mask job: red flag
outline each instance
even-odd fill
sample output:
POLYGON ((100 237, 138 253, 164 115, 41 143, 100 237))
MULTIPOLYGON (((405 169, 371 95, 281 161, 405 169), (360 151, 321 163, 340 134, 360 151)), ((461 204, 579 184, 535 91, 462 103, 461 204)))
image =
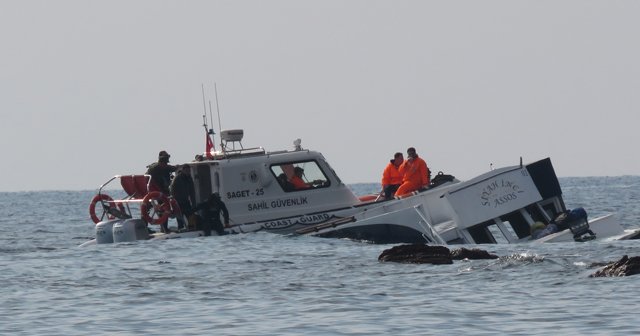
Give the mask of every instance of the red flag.
POLYGON ((208 133, 206 133, 206 157, 211 159, 213 156, 211 153, 215 148, 212 140, 208 133))

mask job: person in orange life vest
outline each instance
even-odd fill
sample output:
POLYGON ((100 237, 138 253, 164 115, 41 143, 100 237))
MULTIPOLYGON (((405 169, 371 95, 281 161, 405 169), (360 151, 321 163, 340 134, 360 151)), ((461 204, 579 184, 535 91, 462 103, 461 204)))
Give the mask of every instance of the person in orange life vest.
POLYGON ((400 151, 394 154, 394 159, 392 159, 384 169, 381 182, 384 194, 386 199, 392 199, 396 191, 400 186, 402 184, 403 176, 399 171, 399 168, 404 161, 403 155, 400 151))
POLYGON ((302 178, 304 174, 304 169, 300 167, 295 167, 294 170, 294 175, 290 178, 289 182, 293 185, 294 189, 298 190, 301 189, 307 189, 312 187, 313 185, 310 183, 305 182, 302 178))
POLYGON ((429 186, 430 180, 429 171, 426 162, 417 155, 415 148, 411 147, 407 151, 407 159, 399 168, 400 173, 403 174, 403 181, 401 185, 395 193, 396 196, 401 196, 429 186))

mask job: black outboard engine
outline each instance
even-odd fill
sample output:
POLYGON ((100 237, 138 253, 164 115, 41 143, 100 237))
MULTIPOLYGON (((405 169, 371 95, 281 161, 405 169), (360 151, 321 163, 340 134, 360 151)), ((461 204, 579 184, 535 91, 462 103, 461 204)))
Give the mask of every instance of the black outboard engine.
POLYGON ((554 220, 560 231, 568 228, 573 234, 574 241, 581 242, 592 240, 596 238, 595 233, 590 229, 586 211, 581 207, 565 212, 561 214, 554 220))

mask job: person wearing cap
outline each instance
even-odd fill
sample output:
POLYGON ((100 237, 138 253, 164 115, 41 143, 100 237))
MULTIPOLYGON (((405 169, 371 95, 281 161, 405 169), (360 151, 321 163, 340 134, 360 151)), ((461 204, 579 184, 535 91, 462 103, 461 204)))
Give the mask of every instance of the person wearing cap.
POLYGON ((399 168, 399 172, 403 175, 402 183, 396 192, 394 196, 402 196, 417 190, 428 187, 430 182, 430 174, 426 162, 421 158, 418 155, 414 147, 407 148, 407 160, 405 160, 399 168))
POLYGON ((205 236, 210 236, 213 228, 219 235, 223 235, 227 234, 224 229, 225 227, 229 227, 229 212, 225 204, 221 199, 220 195, 216 192, 211 194, 209 198, 204 202, 199 204, 194 208, 194 212, 200 210, 204 210, 204 220, 202 224, 202 228, 205 236), (224 219, 224 228, 220 219, 220 215, 221 211, 224 219))
POLYGON ((180 167, 177 172, 169 187, 171 195, 176 201, 180 208, 182 214, 177 216, 176 218, 178 225, 178 229, 182 231, 186 226, 183 215, 188 218, 193 212, 193 208, 195 205, 195 194, 194 183, 190 173, 190 166, 185 164, 180 167))
POLYGON ((169 187, 171 180, 171 173, 175 172, 177 168, 174 166, 169 164, 170 155, 165 151, 160 151, 158 157, 158 161, 149 165, 146 174, 151 175, 151 180, 150 184, 149 191, 160 191, 168 195, 169 193, 169 187))
MULTIPOLYGON (((158 161, 147 166, 146 174, 151 176, 149 186, 149 192, 154 191, 159 191, 169 196, 169 187, 171 180, 171 173, 176 171, 176 167, 169 164, 170 155, 164 150, 159 152, 158 161)), ((169 233, 168 222, 160 224, 161 230, 164 233, 169 233)))
POLYGON ((402 183, 403 179, 403 175, 400 173, 399 168, 404 161, 403 155, 401 152, 397 152, 384 169, 381 182, 385 198, 386 199, 392 199, 395 193, 402 183))

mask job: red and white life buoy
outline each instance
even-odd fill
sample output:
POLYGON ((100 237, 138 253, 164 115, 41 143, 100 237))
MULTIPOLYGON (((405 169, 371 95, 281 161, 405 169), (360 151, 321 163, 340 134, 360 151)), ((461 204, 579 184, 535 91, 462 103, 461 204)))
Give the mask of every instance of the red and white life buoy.
POLYGON ((161 224, 167 221, 172 212, 171 202, 166 195, 159 191, 150 191, 144 198, 141 205, 141 213, 142 219, 151 224, 161 224))
POLYGON ((96 194, 93 198, 89 206, 89 213, 94 223, 99 223, 106 215, 107 219, 111 220, 117 218, 108 212, 109 207, 115 206, 121 213, 125 213, 124 207, 122 203, 114 202, 112 198, 108 195, 104 194, 96 194), (96 206, 99 201, 101 205, 102 211, 100 217, 96 213, 96 206), (103 206, 104 203, 108 203, 108 207, 103 206))

